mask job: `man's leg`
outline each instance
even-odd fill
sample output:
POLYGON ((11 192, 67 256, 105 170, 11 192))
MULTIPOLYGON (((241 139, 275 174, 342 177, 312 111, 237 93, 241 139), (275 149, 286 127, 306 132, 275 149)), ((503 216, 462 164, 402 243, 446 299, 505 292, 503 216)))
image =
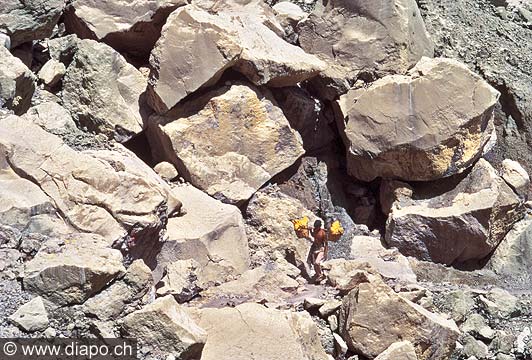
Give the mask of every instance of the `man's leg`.
POLYGON ((316 275, 316 280, 318 280, 322 279, 323 276, 321 266, 321 262, 323 261, 324 257, 324 251, 320 251, 316 253, 314 261, 314 267, 316 275))

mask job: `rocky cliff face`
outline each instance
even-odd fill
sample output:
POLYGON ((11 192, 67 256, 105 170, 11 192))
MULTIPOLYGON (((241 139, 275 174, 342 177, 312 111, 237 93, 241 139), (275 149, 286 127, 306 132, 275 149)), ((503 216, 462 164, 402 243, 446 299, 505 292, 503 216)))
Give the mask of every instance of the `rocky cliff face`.
POLYGON ((140 359, 288 359, 299 360, 532 359, 532 246, 529 162, 532 157, 532 7, 524 0, 448 0, 319 0, 289 1, 237 0, 43 1, 5 1, 0 6, 0 337, 133 337, 138 340, 140 359), (296 237, 290 220, 304 216, 329 224, 338 219, 346 230, 338 241, 330 243, 322 268, 326 279, 315 280, 310 240, 296 237))

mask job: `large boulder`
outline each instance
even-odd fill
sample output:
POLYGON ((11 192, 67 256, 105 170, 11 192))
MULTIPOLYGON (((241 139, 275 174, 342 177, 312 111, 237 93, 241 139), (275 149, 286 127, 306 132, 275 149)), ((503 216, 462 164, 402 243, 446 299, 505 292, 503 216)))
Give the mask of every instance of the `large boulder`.
POLYGON ((334 0, 330 1, 319 1, 314 11, 298 25, 299 42, 305 51, 316 55, 330 65, 320 76, 316 83, 322 96, 331 100, 347 91, 357 78, 379 77, 391 73, 404 73, 423 56, 433 56, 433 44, 426 31, 415 0, 380 0, 376 1, 354 0, 334 0))
POLYGON ((117 52, 107 45, 91 40, 82 40, 77 43, 77 51, 63 78, 63 89, 62 94, 63 104, 73 115, 80 125, 92 131, 102 133, 119 141, 125 141, 141 131, 144 126, 144 118, 147 114, 142 94, 146 91, 147 81, 143 75, 117 52))
POLYGON ((122 254, 117 250, 109 248, 109 241, 99 235, 78 233, 50 239, 42 246, 37 254, 32 260, 25 264, 23 280, 24 288, 30 292, 41 296, 59 305, 76 304, 82 303, 91 296, 103 289, 112 280, 124 274, 125 269, 122 263, 122 254))
POLYGON ((162 31, 161 37, 151 53, 150 62, 152 69, 150 76, 148 92, 150 106, 159 113, 165 113, 186 96, 203 86, 212 84, 221 76, 224 70, 234 67, 257 85, 284 86, 294 85, 315 75, 325 67, 324 63, 295 46, 286 43, 256 17, 252 16, 235 16, 230 10, 209 12, 193 4, 176 9, 169 17, 162 31))
POLYGON ((7 108, 14 111, 17 116, 27 111, 31 104, 31 99, 35 90, 36 77, 24 64, 21 60, 15 57, 4 47, 0 45, 0 108, 7 108))
POLYGON ((145 228, 161 229, 168 214, 179 212, 181 204, 171 192, 169 186, 144 163, 129 151, 118 144, 111 150, 91 150, 79 152, 69 147, 58 137, 47 132, 27 119, 15 116, 8 116, 0 120, 0 161, 9 172, 11 179, 19 183, 31 181, 35 186, 24 188, 20 186, 12 187, 18 192, 10 196, 26 197, 25 193, 30 187, 36 195, 41 190, 46 196, 41 195, 36 199, 29 199, 30 203, 51 204, 48 211, 41 207, 40 213, 59 213, 63 219, 78 231, 94 233, 101 235, 112 241, 124 238, 134 227, 138 231, 145 228))
POLYGON ((240 0, 236 1, 232 0, 193 0, 192 3, 212 14, 221 13, 223 12, 229 16, 234 17, 245 18, 245 22, 251 21, 260 23, 267 27, 280 37, 284 37, 285 33, 282 25, 275 15, 275 12, 269 4, 263 0, 240 0))
POLYGON ((64 4, 64 0, 32 0, 28 1, 12 0, 3 0, 0 4, 0 33, 4 32, 11 37, 11 47, 13 48, 23 43, 45 38, 50 36, 63 11, 64 4))
POLYGON ((269 91, 242 84, 235 84, 213 90, 197 99, 178 107, 165 117, 150 117, 151 126, 149 131, 150 143, 157 156, 175 164, 179 173, 193 184, 214 197, 229 203, 241 203, 247 200, 265 183, 275 175, 292 165, 304 153, 301 138, 291 127, 269 91))
POLYGON ((349 174, 363 181, 370 181, 378 177, 418 181, 433 180, 459 173, 471 166, 481 155, 492 134, 493 128, 493 109, 499 95, 497 91, 459 62, 442 58, 434 59, 424 58, 406 75, 392 75, 376 81, 368 88, 352 90, 338 100, 339 120, 343 119, 342 126, 346 123, 345 128, 349 174))
POLYGON ((393 206, 387 221, 385 238, 388 245, 396 247, 405 255, 444 264, 457 264, 481 260, 490 254, 498 245, 515 222, 522 218, 524 210, 518 197, 486 160, 480 159, 468 175, 452 190, 439 195, 417 200, 403 199, 393 206))
POLYGON ((481 3, 471 0, 444 1, 440 0, 424 0, 418 2, 428 31, 433 39, 439 56, 456 59, 468 65, 471 70, 483 76, 491 84, 501 92, 500 109, 496 118, 498 140, 497 151, 500 161, 507 158, 519 161, 528 172, 532 174, 532 155, 530 138, 532 133, 532 77, 532 37, 529 23, 522 22, 525 13, 529 13, 526 9, 532 10, 529 1, 508 0, 486 1, 481 3))
POLYGON ((153 271, 153 275, 156 282, 162 278, 166 267, 176 260, 194 259, 200 266, 200 278, 203 284, 215 283, 230 275, 239 274, 248 269, 249 263, 249 250, 242 215, 237 207, 223 203, 212 198, 190 185, 175 187, 172 193, 183 201, 183 207, 185 214, 169 219, 166 232, 167 236, 165 241, 152 248, 146 248, 143 256, 153 271))
POLYGON ((77 0, 70 3, 64 17, 64 22, 68 32, 77 34, 80 38, 97 40, 105 43, 117 50, 137 56, 148 56, 160 34, 161 29, 168 15, 178 7, 186 4, 188 0, 145 0, 134 2, 126 2, 115 0, 110 1, 106 0, 77 0))
POLYGON ((367 282, 362 282, 346 296, 340 309, 339 326, 340 333, 347 343, 350 350, 370 358, 375 358, 396 342, 407 340, 414 346, 419 359, 430 359, 435 360, 448 358, 454 349, 456 341, 459 335, 459 330, 454 321, 446 319, 442 316, 428 311, 422 307, 403 298, 397 294, 378 277, 370 276, 367 282))
POLYGON ((207 331, 207 341, 201 355, 201 360, 248 360, 253 358, 257 359, 280 360, 300 360, 304 359, 327 360, 328 358, 321 344, 317 327, 308 313, 304 312, 281 311, 270 309, 258 304, 246 303, 234 307, 201 309, 196 315, 199 325, 207 331))
POLYGON ((173 354, 176 358, 183 359, 198 359, 202 351, 206 338, 206 333, 187 313, 183 307, 177 303, 171 295, 157 299, 152 303, 147 305, 141 309, 130 314, 121 321, 122 332, 127 335, 137 339, 142 346, 148 349, 153 353, 163 358, 162 354, 173 354))

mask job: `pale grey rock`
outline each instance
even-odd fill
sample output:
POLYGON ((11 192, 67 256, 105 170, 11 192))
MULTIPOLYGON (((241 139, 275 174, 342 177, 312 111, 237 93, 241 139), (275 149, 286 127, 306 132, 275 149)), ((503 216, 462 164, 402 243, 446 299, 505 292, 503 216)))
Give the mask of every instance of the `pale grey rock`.
POLYGON ((433 44, 426 31, 415 0, 374 1, 352 0, 331 0, 317 3, 316 7, 309 17, 298 25, 299 43, 306 52, 317 55, 321 59, 327 62, 329 66, 319 77, 315 83, 322 97, 332 100, 344 93, 354 84, 357 78, 369 79, 391 73, 404 73, 423 56, 433 57, 433 44))
POLYGON ((401 342, 396 342, 392 344, 383 352, 376 357, 375 360, 418 360, 416 352, 414 347, 410 341, 399 341, 401 342))
POLYGON ((532 261, 532 217, 528 214, 524 219, 516 223, 506 235, 492 255, 487 265, 488 268, 514 282, 525 285, 532 283, 532 270, 529 265, 532 261))
POLYGON ((70 34, 65 36, 51 39, 48 39, 47 42, 48 51, 51 59, 59 61, 68 67, 72 60, 78 48, 78 44, 80 43, 80 39, 74 34, 70 34))
POLYGON ((146 249, 151 253, 145 256, 153 259, 152 267, 154 279, 157 283, 163 276, 165 268, 175 261, 180 260, 194 259, 200 266, 199 272, 203 284, 212 284, 223 281, 227 276, 239 274, 248 269, 249 263, 249 250, 242 216, 238 208, 218 201, 190 185, 181 185, 173 189, 174 196, 182 199, 184 212, 181 216, 170 218, 168 222, 166 232, 167 236, 164 242, 158 244, 152 249, 146 249))
POLYGON ((66 68, 64 64, 54 59, 50 59, 49 61, 44 64, 38 73, 38 77, 41 82, 45 85, 51 88, 57 85, 62 78, 66 71, 66 68))
POLYGON ((202 289, 201 275, 202 265, 193 259, 188 259, 186 260, 178 260, 170 263, 166 266, 164 276, 158 284, 156 292, 158 296, 172 295, 179 303, 187 302, 197 295, 202 289))
POLYGON ((32 0, 28 1, 10 0, 3 0, 0 4, 0 31, 4 32, 11 37, 11 47, 14 48, 21 44, 35 40, 43 39, 50 36, 63 11, 64 4, 64 0, 32 0))
POLYGON ((261 359, 302 359, 329 360, 320 342, 316 325, 308 313, 304 312, 282 311, 267 308, 259 304, 251 303, 245 303, 235 307, 215 308, 204 308, 199 310, 196 315, 198 322, 207 332, 207 340, 201 356, 202 360, 248 360, 252 358, 261 359))
POLYGON ((123 277, 114 281, 111 285, 99 293, 89 299, 83 304, 84 312, 104 321, 114 321, 121 317, 130 313, 140 306, 144 304, 144 299, 149 293, 153 285, 151 270, 139 259, 131 263, 123 277))
POLYGON ((124 333, 137 339, 141 345, 146 347, 159 356, 173 354, 180 359, 191 359, 198 358, 207 339, 206 332, 190 317, 182 306, 178 304, 172 296, 170 295, 158 299, 142 308, 126 316, 121 322, 121 328, 124 333))
POLYGON ((30 106, 32 97, 35 90, 35 86, 36 78, 33 74, 22 61, 14 56, 4 47, 0 45, 0 108, 6 108, 14 111, 18 115, 23 114, 30 106))
POLYGON ((489 315, 496 319, 507 319, 519 315, 520 311, 519 303, 518 298, 511 294, 507 291, 503 289, 499 288, 493 288, 484 296, 479 297, 481 301, 482 305, 489 315))
POLYGON ((474 357, 478 359, 483 359, 487 357, 489 352, 488 346, 481 341, 476 339, 470 335, 466 335, 466 339, 462 350, 463 354, 469 357, 474 357))
POLYGON ((504 180, 512 187, 517 194, 524 196, 529 192, 530 182, 530 178, 526 170, 517 162, 509 159, 504 159, 501 164, 501 175, 504 180))
POLYGON ((211 85, 216 82, 225 70, 232 67, 244 74, 248 79, 257 85, 284 86, 294 85, 315 75, 325 68, 325 64, 314 56, 306 54, 303 50, 282 40, 276 33, 262 23, 260 19, 252 14, 242 15, 242 12, 235 14, 231 7, 209 12, 194 4, 177 9, 171 14, 162 30, 162 34, 150 56, 151 71, 148 90, 148 100, 152 108, 160 114, 165 113, 185 97, 201 87, 211 85))
POLYGON ((48 327, 49 322, 47 310, 45 308, 43 300, 40 296, 34 298, 20 307, 16 312, 9 317, 9 320, 18 326, 22 329, 27 332, 33 332, 43 330, 48 327))
POLYGON ((122 263, 123 258, 119 250, 109 249, 107 240, 96 234, 80 234, 67 235, 61 238, 53 238, 47 241, 32 260, 25 264, 23 280, 24 287, 31 293, 37 294, 59 305, 78 304, 82 303, 90 297, 104 288, 109 282, 125 273, 125 269, 122 263))
POLYGON ((179 174, 174 165, 168 162, 161 162, 154 166, 154 171, 162 178, 167 181, 171 181, 178 177, 179 174))
POLYGON ((411 342, 417 353, 424 355, 419 359, 441 359, 448 358, 455 347, 456 341, 460 333, 454 321, 445 319, 440 315, 428 311, 420 306, 400 297, 378 277, 374 275, 368 275, 366 281, 362 282, 345 297, 340 312, 340 318, 339 322, 340 334, 346 341, 351 351, 358 352, 367 357, 374 358, 384 351, 395 342, 407 340, 411 342))
POLYGON ((58 103, 47 101, 31 107, 23 116, 25 118, 49 132, 72 132, 76 131, 77 127, 68 110, 58 104, 58 103))
POLYGON ((60 221, 66 221, 71 227, 71 232, 96 233, 106 238, 109 243, 124 239, 128 234, 136 236, 142 241, 142 230, 148 228, 157 233, 162 228, 164 220, 169 214, 178 213, 182 203, 171 193, 169 185, 132 153, 120 145, 116 145, 112 150, 95 150, 79 152, 69 147, 58 137, 49 133, 27 119, 14 116, 9 116, 0 120, 0 146, 7 150, 0 154, 0 163, 5 170, 2 175, 8 176, 11 185, 10 198, 26 198, 28 189, 40 196, 25 199, 30 206, 38 204, 45 205, 14 219, 13 224, 20 222, 26 224, 28 215, 37 213, 57 219, 57 213, 61 214, 60 221))
POLYGON ((326 319, 328 316, 332 314, 341 306, 342 302, 339 300, 328 300, 330 301, 326 301, 323 305, 319 307, 318 311, 321 316, 321 317, 326 319))
POLYGON ((143 75, 117 52, 107 45, 91 40, 80 40, 77 45, 77 51, 63 78, 63 89, 62 94, 63 104, 71 113, 81 126, 95 132, 101 133, 118 141, 126 141, 144 129, 144 118, 148 115, 142 95, 146 89, 147 82, 143 75))

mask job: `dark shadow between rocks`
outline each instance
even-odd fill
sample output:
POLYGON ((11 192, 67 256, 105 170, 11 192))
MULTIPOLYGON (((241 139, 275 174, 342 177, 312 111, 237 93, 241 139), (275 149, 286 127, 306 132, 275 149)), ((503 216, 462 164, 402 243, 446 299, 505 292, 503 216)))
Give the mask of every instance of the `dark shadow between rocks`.
POLYGON ((152 155, 151 148, 146 135, 144 131, 143 131, 123 143, 124 146, 131 151, 144 162, 149 166, 153 167, 157 164, 155 160, 152 155))

